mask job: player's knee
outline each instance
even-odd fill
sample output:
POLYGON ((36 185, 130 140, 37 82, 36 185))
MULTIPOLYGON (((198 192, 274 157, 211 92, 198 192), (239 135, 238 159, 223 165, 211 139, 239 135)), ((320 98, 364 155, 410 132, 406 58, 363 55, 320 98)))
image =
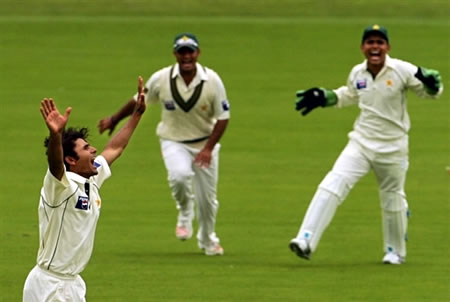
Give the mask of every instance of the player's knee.
POLYGON ((380 196, 381 208, 386 211, 389 211, 394 212, 406 210, 408 207, 408 205, 405 197, 404 194, 398 192, 384 191, 380 191, 380 196))
POLYGON ((168 178, 170 183, 173 185, 182 185, 188 183, 191 179, 193 173, 191 171, 183 170, 179 170, 177 171, 171 171, 168 178))
POLYGON ((339 203, 342 203, 348 195, 351 189, 350 185, 349 185, 344 176, 338 174, 332 171, 331 170, 325 177, 322 181, 319 186, 319 188, 329 192, 332 193, 338 197, 339 203))

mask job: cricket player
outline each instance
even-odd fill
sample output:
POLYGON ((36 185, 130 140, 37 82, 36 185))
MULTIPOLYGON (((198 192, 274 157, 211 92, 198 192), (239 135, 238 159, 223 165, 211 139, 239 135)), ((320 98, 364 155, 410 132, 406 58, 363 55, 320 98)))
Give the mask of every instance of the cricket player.
MULTIPOLYGON (((205 254, 210 256, 223 254, 224 250, 215 232, 216 218, 219 205, 217 198, 217 190, 220 140, 227 127, 230 116, 230 108, 223 83, 217 73, 197 62, 200 52, 198 38, 193 33, 181 33, 175 37, 173 45, 173 53, 178 63, 155 72, 146 83, 144 91, 147 103, 160 103, 162 110, 161 119, 156 131, 160 139, 162 155, 168 174, 169 185, 178 210, 178 217, 175 230, 176 237, 182 241, 191 238, 193 231, 192 223, 194 216, 194 202, 197 206, 198 224, 197 240, 199 248, 203 250, 205 254)), ((98 125, 100 133, 108 129, 112 132, 119 121, 130 114, 135 103, 135 97, 130 100, 116 113, 109 117, 102 119, 98 125)))
POLYGON ((87 142, 88 131, 85 127, 80 129, 72 128, 65 129, 72 108, 66 108, 64 115, 60 114, 52 99, 43 99, 40 110, 50 133, 49 137, 45 139, 49 167, 44 179, 44 183, 41 192, 38 210, 39 216, 39 249, 37 257, 37 264, 30 272, 25 282, 23 294, 23 302, 65 301, 78 302, 85 301, 86 289, 85 283, 79 274, 83 271, 89 260, 93 249, 96 226, 100 213, 102 202, 99 194, 99 190, 105 180, 111 176, 110 166, 121 154, 127 145, 146 108, 143 92, 143 80, 139 76, 138 100, 135 104, 132 116, 119 132, 110 140, 101 154, 97 156, 97 150, 87 142))
POLYGON ((349 134, 349 141, 332 168, 320 184, 310 204, 297 236, 290 243, 290 249, 300 257, 308 259, 317 247, 323 232, 331 221, 337 208, 345 199, 355 184, 372 169, 376 176, 379 187, 379 196, 381 203, 384 244, 384 255, 382 262, 388 264, 401 264, 405 261, 408 207, 404 187, 408 164, 408 132, 410 128, 410 121, 407 110, 406 91, 411 90, 421 97, 437 99, 443 91, 440 76, 438 71, 416 66, 410 63, 389 57, 390 44, 387 29, 376 24, 364 29, 360 48, 366 59, 351 70, 346 85, 334 90, 314 88, 297 92, 296 110, 300 111, 305 115, 317 107, 359 105, 360 115, 355 121, 353 129, 349 134))

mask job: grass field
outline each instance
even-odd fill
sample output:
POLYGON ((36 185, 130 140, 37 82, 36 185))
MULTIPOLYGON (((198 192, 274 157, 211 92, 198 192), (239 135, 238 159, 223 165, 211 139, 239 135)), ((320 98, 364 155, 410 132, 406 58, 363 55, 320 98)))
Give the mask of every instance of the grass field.
POLYGON ((363 27, 375 22, 388 26, 392 45, 391 56, 440 70, 446 89, 450 88, 450 46, 449 3, 441 0, 421 1, 320 1, 294 0, 228 1, 118 1, 113 5, 106 1, 19 1, 5 0, 0 3, 0 125, 3 141, 0 151, 0 301, 21 301, 24 280, 35 262, 38 245, 37 208, 40 188, 47 166, 42 142, 48 132, 38 109, 42 97, 54 97, 60 108, 73 107, 70 124, 88 126, 91 130, 91 143, 101 150, 109 138, 96 133, 96 121, 113 112, 134 93, 138 74, 147 79, 157 69, 173 63, 171 40, 180 31, 193 31, 201 42, 200 62, 216 70, 224 81, 232 108, 230 125, 222 141, 219 193, 220 209, 216 228, 225 249, 224 257, 206 257, 201 254, 194 240, 179 242, 174 235, 176 212, 167 184, 155 131, 160 112, 158 107, 150 107, 124 155, 113 166, 113 176, 102 188, 103 205, 92 258, 82 275, 87 284, 87 300, 91 302, 114 301, 449 301, 449 243, 450 177, 444 168, 449 165, 449 119, 448 91, 438 101, 422 100, 409 93, 409 110, 412 122, 410 137, 410 166, 406 188, 411 210, 407 263, 399 267, 382 266, 381 214, 375 178, 371 173, 358 184, 340 208, 310 262, 303 261, 288 250, 288 242, 296 233, 313 193, 347 142, 347 135, 358 113, 358 108, 317 110, 304 118, 292 109, 296 89, 318 86, 333 88, 344 84, 351 67, 364 59, 358 50, 363 27))

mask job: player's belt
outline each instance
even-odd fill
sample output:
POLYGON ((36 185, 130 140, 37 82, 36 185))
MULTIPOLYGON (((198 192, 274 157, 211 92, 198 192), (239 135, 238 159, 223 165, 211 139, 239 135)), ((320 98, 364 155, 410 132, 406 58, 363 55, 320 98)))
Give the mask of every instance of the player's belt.
POLYGON ((195 143, 203 141, 209 138, 209 136, 205 136, 207 137, 196 138, 198 139, 189 140, 179 141, 180 143, 184 143, 188 144, 191 143, 195 143))

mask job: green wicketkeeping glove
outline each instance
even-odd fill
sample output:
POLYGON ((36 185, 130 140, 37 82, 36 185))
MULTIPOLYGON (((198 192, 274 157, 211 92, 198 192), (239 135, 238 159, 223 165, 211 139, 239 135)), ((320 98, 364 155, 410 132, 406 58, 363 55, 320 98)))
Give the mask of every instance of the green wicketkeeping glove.
POLYGON ((319 106, 324 107, 335 105, 337 102, 337 97, 335 93, 331 90, 327 90, 323 88, 312 88, 307 90, 300 90, 296 92, 296 101, 295 103, 297 111, 301 111, 302 115, 307 115, 311 111, 319 106))
POLYGON ((418 67, 418 71, 416 72, 415 77, 419 79, 424 85, 424 87, 427 93, 433 95, 437 94, 442 84, 441 83, 441 79, 439 71, 431 69, 427 69, 422 67, 418 67))

